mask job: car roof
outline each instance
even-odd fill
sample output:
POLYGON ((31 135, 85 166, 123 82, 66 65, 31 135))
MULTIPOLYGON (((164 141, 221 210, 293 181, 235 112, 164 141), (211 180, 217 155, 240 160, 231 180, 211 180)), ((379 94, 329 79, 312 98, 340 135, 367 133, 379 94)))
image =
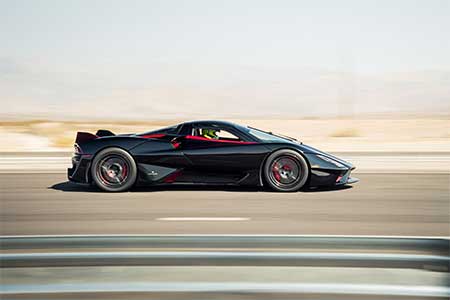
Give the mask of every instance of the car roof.
POLYGON ((219 125, 217 126, 235 127, 238 125, 236 124, 231 122, 218 120, 199 120, 197 121, 189 121, 182 124, 187 125, 193 125, 210 126, 219 125))

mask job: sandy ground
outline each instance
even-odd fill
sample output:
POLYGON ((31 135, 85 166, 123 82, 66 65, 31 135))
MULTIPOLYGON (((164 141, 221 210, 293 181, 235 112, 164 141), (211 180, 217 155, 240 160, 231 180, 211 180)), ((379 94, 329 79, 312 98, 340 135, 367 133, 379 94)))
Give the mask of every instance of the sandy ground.
MULTIPOLYGON (((229 120, 240 124, 244 124, 294 137, 306 143, 327 151, 335 152, 370 151, 382 152, 386 151, 397 152, 450 152, 450 120, 445 118, 421 118, 397 119, 393 118, 379 119, 368 118, 366 119, 319 119, 285 120, 279 119, 261 120, 229 120)), ((66 151, 71 149, 77 131, 83 131, 94 132, 98 129, 108 129, 116 133, 124 133, 145 132, 183 121, 177 120, 139 122, 69 122, 42 120, 35 121, 0 122, 0 152, 11 151, 66 151)))

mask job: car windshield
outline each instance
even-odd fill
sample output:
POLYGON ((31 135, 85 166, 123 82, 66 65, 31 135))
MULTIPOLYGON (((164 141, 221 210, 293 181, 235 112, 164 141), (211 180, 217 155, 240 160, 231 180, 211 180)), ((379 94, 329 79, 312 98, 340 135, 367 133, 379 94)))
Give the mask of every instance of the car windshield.
POLYGON ((295 141, 295 139, 289 137, 276 134, 248 126, 247 128, 246 126, 247 133, 253 136, 262 141, 267 142, 278 142, 295 141))

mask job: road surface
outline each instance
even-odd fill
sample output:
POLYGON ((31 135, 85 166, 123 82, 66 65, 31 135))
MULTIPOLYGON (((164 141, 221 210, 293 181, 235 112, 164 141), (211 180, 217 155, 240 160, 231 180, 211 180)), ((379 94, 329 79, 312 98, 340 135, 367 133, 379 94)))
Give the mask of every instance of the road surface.
POLYGON ((11 174, 0 174, 1 196, 0 228, 2 235, 59 234, 301 234, 444 236, 450 236, 450 199, 449 184, 450 174, 357 174, 361 181, 353 187, 337 190, 319 190, 294 193, 275 193, 259 189, 231 188, 177 187, 136 189, 130 192, 114 194, 100 192, 95 189, 68 183, 64 174, 17 173, 11 174))

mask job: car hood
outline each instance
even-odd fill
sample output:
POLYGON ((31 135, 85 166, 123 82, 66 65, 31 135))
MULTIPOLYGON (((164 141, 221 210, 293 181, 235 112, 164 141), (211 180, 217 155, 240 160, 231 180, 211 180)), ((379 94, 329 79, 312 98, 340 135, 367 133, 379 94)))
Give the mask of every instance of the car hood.
POLYGON ((312 154, 321 155, 334 160, 342 164, 351 169, 355 168, 354 167, 353 164, 350 163, 346 161, 331 154, 327 153, 315 148, 305 144, 301 143, 294 143, 299 150, 303 151, 301 152, 312 154))

